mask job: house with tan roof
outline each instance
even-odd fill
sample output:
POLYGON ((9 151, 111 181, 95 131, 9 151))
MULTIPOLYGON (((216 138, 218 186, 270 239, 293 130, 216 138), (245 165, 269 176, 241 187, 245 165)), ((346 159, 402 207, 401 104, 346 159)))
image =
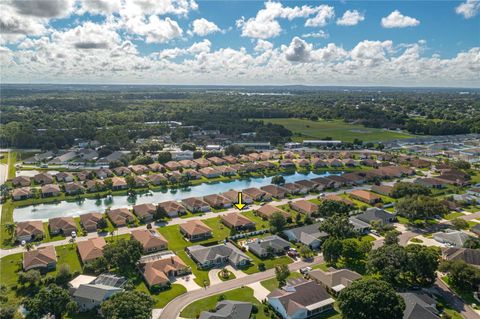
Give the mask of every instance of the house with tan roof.
POLYGON ((164 287, 169 285, 173 277, 186 275, 191 273, 191 269, 185 264, 181 258, 173 254, 157 253, 152 255, 144 256, 139 260, 139 268, 149 288, 151 289, 155 287, 164 287))
POLYGON ((302 158, 303 159, 298 159, 294 161, 299 167, 309 167, 310 165, 310 161, 308 159, 302 158))
POLYGON ((352 172, 350 173, 346 173, 341 176, 346 180, 346 184, 350 186, 359 185, 365 184, 366 180, 365 176, 362 175, 362 172, 352 172))
POLYGON ((12 179, 12 185, 15 186, 20 186, 24 187, 29 186, 31 185, 31 181, 30 177, 26 176, 18 176, 12 179))
POLYGON ((119 167, 117 167, 113 169, 116 175, 120 176, 124 176, 129 175, 131 174, 131 170, 127 167, 123 166, 119 167))
POLYGON ((202 175, 207 178, 215 178, 221 176, 222 174, 220 171, 212 167, 205 167, 198 170, 198 172, 202 175))
MULTIPOLYGON (((219 194, 227 198, 233 203, 238 203, 238 191, 235 190, 232 190, 219 194)), ((253 199, 249 196, 247 194, 243 193, 242 200, 243 203, 247 204, 251 204, 253 203, 253 199)))
POLYGON ((295 163, 290 159, 283 159, 285 160, 281 160, 279 165, 281 168, 288 169, 292 169, 296 167, 295 163))
POLYGON ((131 237, 141 243, 143 247, 144 253, 150 253, 162 250, 167 250, 168 242, 163 235, 152 229, 138 229, 140 230, 135 230, 131 232, 131 237))
POLYGON ((418 178, 414 180, 414 183, 424 186, 428 188, 434 188, 438 189, 446 187, 446 183, 436 178, 418 178))
POLYGON ((130 211, 128 208, 119 208, 117 209, 111 209, 106 211, 106 213, 108 217, 113 224, 113 225, 118 227, 125 226, 129 223, 133 222, 135 220, 134 216, 130 211))
POLYGON ((271 195, 264 191, 257 188, 251 187, 253 188, 247 188, 242 190, 242 193, 247 195, 255 201, 267 201, 271 200, 271 195))
POLYGON ((103 249, 106 244, 106 240, 102 237, 95 237, 97 238, 92 238, 85 241, 79 241, 77 244, 77 249, 81 260, 83 264, 85 264, 103 256, 103 249))
POLYGON ((352 201, 339 195, 333 194, 329 194, 331 195, 327 195, 323 198, 325 198, 325 200, 330 200, 334 201, 341 202, 349 206, 355 206, 355 203, 352 201))
POLYGON ((74 175, 68 172, 57 172, 59 173, 55 174, 55 179, 56 177, 57 182, 72 182, 74 179, 74 175))
POLYGON ((43 173, 41 173, 34 175, 33 179, 35 182, 35 183, 44 185, 53 183, 53 177, 51 174, 41 172, 43 173))
POLYGON ((201 179, 202 177, 202 176, 199 172, 194 169, 184 169, 183 174, 187 176, 188 176, 189 179, 193 180, 197 179, 201 179))
POLYGON ((95 171, 95 175, 102 180, 107 178, 113 176, 113 172, 110 169, 106 168, 101 168, 95 171))
POLYGON ((141 176, 134 176, 133 179, 134 179, 135 187, 147 187, 148 185, 148 181, 145 177, 141 176))
POLYGON ((166 168, 161 164, 159 163, 151 163, 153 164, 149 164, 148 167, 152 172, 160 172, 166 168))
POLYGON ((195 162, 191 160, 185 159, 187 160, 180 160, 179 163, 183 168, 197 168, 198 166, 199 165, 195 162))
POLYGON ((86 190, 80 182, 69 182, 64 185, 65 193, 69 195, 79 194, 84 192, 86 190))
POLYGON ((69 236, 71 235, 73 231, 77 232, 77 226, 75 221, 73 217, 57 217, 55 218, 50 218, 48 222, 48 224, 49 230, 51 235, 61 234, 65 236, 69 236))
POLYGON ((34 250, 27 251, 23 253, 23 260, 22 264, 23 266, 23 270, 26 271, 33 269, 38 269, 42 271, 46 271, 51 270, 56 268, 57 259, 56 252, 54 246, 50 245, 51 246, 40 247, 34 250))
POLYGON ((215 168, 218 171, 223 175, 226 176, 231 176, 237 174, 237 170, 234 168, 230 166, 219 166, 215 168))
POLYGON ((103 180, 97 179, 95 180, 89 180, 85 182, 85 187, 88 192, 96 192, 104 190, 106 187, 106 186, 103 180))
POLYGON ((59 196, 61 191, 59 185, 55 184, 46 184, 41 187, 41 191, 42 197, 48 197, 59 196))
POLYGON ((272 196, 270 197, 278 198, 276 199, 281 199, 285 198, 288 193, 288 190, 280 186, 274 185, 267 185, 259 188, 272 196))
POLYGON ((213 236, 212 229, 205 224, 199 220, 192 220, 185 223, 180 224, 180 231, 187 239, 191 241, 195 241, 207 239, 213 236))
POLYGON ((374 204, 382 201, 381 197, 369 191, 363 190, 354 190, 349 193, 350 197, 358 200, 368 204, 374 204))
POLYGON ((176 201, 167 201, 158 204, 158 209, 169 217, 177 217, 180 215, 186 214, 186 208, 176 201))
POLYGON ((335 269, 331 268, 328 272, 318 269, 313 270, 308 273, 308 276, 313 280, 319 284, 324 287, 329 291, 334 294, 338 294, 343 289, 350 286, 352 282, 361 278, 362 276, 356 272, 348 269, 335 269))
POLYGON ((33 195, 31 190, 30 187, 20 187, 22 188, 17 188, 13 189, 11 193, 13 201, 14 200, 24 200, 29 198, 33 195))
POLYGON ((199 167, 203 168, 212 165, 212 163, 208 160, 204 158, 198 158, 193 160, 198 166, 199 167))
POLYGON ((128 186, 126 181, 125 178, 116 176, 111 178, 112 186, 112 190, 119 190, 126 189, 128 186))
POLYGON ((222 208, 228 208, 232 207, 232 201, 229 199, 221 195, 217 194, 213 194, 202 197, 204 198, 202 199, 212 207, 217 209, 222 208))
POLYGON ((233 156, 229 155, 225 156, 222 158, 229 164, 236 164, 237 162, 237 158, 233 156))
POLYGON ((186 209, 193 213, 198 212, 205 212, 210 211, 210 205, 200 198, 196 197, 191 197, 189 198, 183 199, 181 202, 186 209))
POLYGON ((327 293, 326 289, 312 281, 308 281, 302 278, 291 280, 286 285, 271 292, 267 297, 267 301, 272 308, 284 319, 303 319, 315 316, 332 310, 335 300, 327 293))
POLYGON ((310 180, 300 180, 295 182, 295 184, 296 184, 302 187, 302 188, 307 190, 307 192, 314 191, 318 189, 316 188, 320 185, 310 180))
POLYGON ((334 188, 335 186, 335 182, 330 179, 323 177, 319 177, 311 179, 311 181, 319 185, 318 189, 334 188))
POLYGON ((296 201, 290 202, 289 206, 294 210, 301 213, 306 214, 309 216, 313 214, 317 214, 319 206, 307 200, 298 200, 296 201))
POLYGON ((168 180, 164 175, 159 173, 160 174, 151 174, 147 176, 147 178, 152 185, 156 185, 156 186, 165 184, 169 181, 168 180))
POLYGON ((180 169, 182 167, 180 163, 176 161, 170 161, 164 164, 164 165, 168 170, 172 171, 176 171, 180 169))
POLYGON ((393 186, 383 185, 372 185, 371 190, 372 191, 378 194, 380 194, 386 196, 391 196, 393 190, 393 186))
POLYGON ((88 232, 95 232, 97 231, 99 222, 103 219, 103 215, 101 213, 95 212, 90 212, 92 213, 88 213, 80 215, 80 223, 83 228, 88 232))
POLYGON ((131 167, 130 165, 130 170, 134 173, 138 175, 144 174, 148 172, 149 170, 150 169, 146 166, 142 165, 132 165, 131 167))
POLYGON ((43 238, 45 234, 43 225, 42 221, 37 220, 35 221, 30 221, 18 222, 16 225, 15 237, 17 241, 21 242, 22 241, 27 241, 35 240, 43 238))
POLYGON ((233 212, 235 213, 231 213, 220 216, 221 222, 228 227, 232 229, 234 229, 238 231, 241 230, 254 230, 255 228, 255 223, 245 216, 239 213, 233 212))
POLYGON ((330 176, 326 176, 325 178, 333 182, 333 188, 339 188, 347 185, 348 181, 348 180, 341 176, 337 175, 328 175, 330 176))
POLYGON ((145 204, 134 205, 133 207, 133 211, 135 214, 142 222, 147 223, 153 220, 156 212, 157 211, 157 207, 153 204, 149 203, 145 203, 145 204))
POLYGON ((290 217, 290 214, 287 212, 275 206, 271 205, 266 205, 262 206, 256 211, 257 215, 263 218, 264 219, 270 219, 274 213, 279 213, 281 214, 286 218, 290 217))
POLYGON ((215 157, 211 157, 207 159, 212 163, 217 166, 225 165, 226 163, 226 161, 224 159, 214 156, 215 157))
POLYGON ((311 163, 314 169, 315 168, 321 168, 326 167, 328 166, 328 162, 320 158, 319 158, 316 157, 311 159, 311 163))
POLYGON ((308 188, 306 188, 298 184, 292 183, 286 183, 282 186, 289 192, 287 193, 295 195, 302 194, 307 194, 308 192, 308 188))

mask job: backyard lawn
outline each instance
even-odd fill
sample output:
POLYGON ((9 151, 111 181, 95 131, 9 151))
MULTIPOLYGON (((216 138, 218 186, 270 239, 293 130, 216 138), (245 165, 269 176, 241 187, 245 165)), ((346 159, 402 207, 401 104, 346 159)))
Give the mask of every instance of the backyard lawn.
POLYGON ((365 142, 372 142, 387 141, 395 139, 412 137, 412 135, 388 130, 373 128, 368 128, 362 125, 349 124, 339 120, 323 120, 313 121, 304 119, 292 118, 274 118, 270 119, 260 119, 265 122, 282 125, 294 133, 293 141, 300 141, 304 139, 323 139, 329 137, 335 140, 350 142, 357 138, 365 142))
POLYGON ((155 293, 151 293, 146 286, 143 280, 136 286, 135 289, 151 295, 151 296, 155 302, 154 308, 161 308, 165 307, 168 303, 176 297, 187 292, 186 288, 182 285, 178 284, 172 284, 170 288, 166 290, 155 293))
POLYGON ((214 295, 203 299, 198 300, 192 303, 185 308, 181 311, 180 316, 184 318, 197 318, 199 314, 203 311, 207 311, 215 308, 220 296, 223 295, 225 300, 231 300, 249 302, 256 304, 259 310, 255 318, 260 319, 265 319, 269 318, 263 313, 263 307, 258 300, 254 297, 252 289, 248 287, 244 287, 229 291, 228 291, 218 295, 214 295))

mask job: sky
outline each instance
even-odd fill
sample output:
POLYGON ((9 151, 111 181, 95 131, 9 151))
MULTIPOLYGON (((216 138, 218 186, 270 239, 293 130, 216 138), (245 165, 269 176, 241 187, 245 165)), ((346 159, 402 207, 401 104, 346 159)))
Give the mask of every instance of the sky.
POLYGON ((314 85, 473 87, 480 87, 480 0, 448 1, 374 1, 265 1, 135 0, 0 0, 0 74, 2 83, 173 84, 280 85, 314 85))

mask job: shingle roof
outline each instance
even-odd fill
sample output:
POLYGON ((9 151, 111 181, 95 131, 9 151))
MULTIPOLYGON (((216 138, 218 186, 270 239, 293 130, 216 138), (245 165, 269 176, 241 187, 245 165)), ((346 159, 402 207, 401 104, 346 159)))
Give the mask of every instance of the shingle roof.
POLYGON ((424 294, 408 293, 400 293, 400 295, 405 301, 404 319, 439 319, 438 312, 434 305, 436 304, 435 300, 424 294))
POLYGON ((212 229, 199 220, 192 220, 187 222, 180 225, 180 227, 183 231, 192 236, 194 235, 198 235, 206 233, 212 232, 212 229))
POLYGON ((97 258, 103 256, 103 249, 106 243, 103 237, 98 237, 96 238, 92 238, 88 240, 84 241, 79 241, 77 244, 78 251, 81 258, 82 262, 86 262, 97 258))
POLYGON ((227 257, 232 263, 236 264, 243 260, 250 260, 250 258, 236 247, 230 243, 225 244, 221 244, 210 246, 203 246, 199 245, 191 246, 187 248, 188 252, 200 263, 205 263, 205 262, 217 259, 219 257, 227 257))
POLYGON ((166 246, 168 243, 164 236, 154 230, 142 229, 138 230, 135 230, 131 232, 131 234, 133 238, 141 243, 144 249, 148 249, 161 246, 166 246))
POLYGON ((56 252, 54 246, 44 246, 46 247, 41 247, 35 250, 31 250, 24 253, 23 258, 23 268, 28 269, 33 266, 37 266, 41 265, 45 267, 49 264, 57 261, 56 252))

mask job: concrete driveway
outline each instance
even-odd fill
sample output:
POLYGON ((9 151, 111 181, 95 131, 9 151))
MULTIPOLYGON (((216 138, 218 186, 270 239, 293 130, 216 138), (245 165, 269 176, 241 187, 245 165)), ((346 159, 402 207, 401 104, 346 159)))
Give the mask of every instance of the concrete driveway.
POLYGON ((267 298, 267 295, 271 292, 263 286, 260 282, 256 282, 248 285, 247 286, 253 289, 254 293, 254 297, 260 302, 261 302, 267 298))
POLYGON ((186 288, 187 292, 196 290, 203 289, 193 280, 196 278, 195 275, 191 274, 189 275, 188 275, 180 277, 176 277, 173 282, 173 283, 182 285, 183 286, 186 288))

